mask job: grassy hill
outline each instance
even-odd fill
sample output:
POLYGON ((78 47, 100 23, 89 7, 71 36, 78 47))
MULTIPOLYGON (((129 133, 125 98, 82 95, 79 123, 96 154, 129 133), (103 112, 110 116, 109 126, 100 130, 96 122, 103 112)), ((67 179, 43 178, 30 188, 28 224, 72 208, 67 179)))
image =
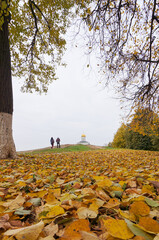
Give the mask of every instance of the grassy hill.
POLYGON ((111 149, 107 147, 106 147, 91 145, 83 145, 77 144, 73 145, 71 144, 67 144, 65 145, 61 145, 61 148, 54 147, 52 150, 50 147, 38 149, 27 151, 23 151, 19 153, 21 153, 26 152, 24 153, 30 152, 34 154, 39 153, 56 153, 69 152, 84 151, 88 151, 102 149, 108 149, 106 148, 111 149))

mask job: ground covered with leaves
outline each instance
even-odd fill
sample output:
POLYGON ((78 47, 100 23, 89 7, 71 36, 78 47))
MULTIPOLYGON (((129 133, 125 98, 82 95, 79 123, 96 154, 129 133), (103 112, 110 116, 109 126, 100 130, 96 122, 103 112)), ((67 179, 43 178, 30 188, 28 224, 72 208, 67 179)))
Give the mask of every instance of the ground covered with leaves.
POLYGON ((63 240, 112 240, 119 239, 150 240, 159 240, 159 152, 138 151, 128 150, 96 150, 98 151, 56 153, 20 154, 16 160, 0 160, 0 239, 7 240, 52 240, 56 239, 63 240))

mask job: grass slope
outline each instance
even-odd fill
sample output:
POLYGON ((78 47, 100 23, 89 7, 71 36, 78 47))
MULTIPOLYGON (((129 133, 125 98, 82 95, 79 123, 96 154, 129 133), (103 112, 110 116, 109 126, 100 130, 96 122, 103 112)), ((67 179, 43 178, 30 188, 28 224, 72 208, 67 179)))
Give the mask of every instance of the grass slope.
POLYGON ((105 149, 107 148, 100 147, 89 145, 82 145, 79 144, 75 145, 64 145, 60 148, 56 148, 56 147, 52 149, 51 148, 47 148, 30 151, 34 154, 35 152, 35 154, 38 153, 55 153, 70 152, 85 151, 95 150, 100 149, 105 149))

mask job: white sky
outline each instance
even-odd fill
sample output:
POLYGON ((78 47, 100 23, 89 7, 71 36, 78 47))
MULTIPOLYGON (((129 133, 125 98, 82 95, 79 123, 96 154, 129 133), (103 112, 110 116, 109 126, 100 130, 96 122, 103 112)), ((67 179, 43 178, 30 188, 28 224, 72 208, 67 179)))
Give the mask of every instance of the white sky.
POLYGON ((14 103, 13 126, 13 134, 17 151, 41 148, 50 146, 50 138, 52 137, 61 139, 61 144, 75 144, 81 140, 81 135, 85 133, 87 141, 94 145, 100 145, 102 146, 112 141, 115 134, 121 123, 121 112, 119 102, 115 97, 113 92, 103 88, 99 83, 99 79, 95 73, 97 72, 95 68, 96 64, 90 66, 93 68, 87 68, 87 58, 84 54, 82 49, 77 47, 69 47, 70 49, 65 54, 64 59, 67 64, 66 68, 60 66, 57 71, 58 80, 53 82, 49 87, 48 95, 43 95, 24 93, 20 92, 21 83, 14 78, 13 79, 14 103))

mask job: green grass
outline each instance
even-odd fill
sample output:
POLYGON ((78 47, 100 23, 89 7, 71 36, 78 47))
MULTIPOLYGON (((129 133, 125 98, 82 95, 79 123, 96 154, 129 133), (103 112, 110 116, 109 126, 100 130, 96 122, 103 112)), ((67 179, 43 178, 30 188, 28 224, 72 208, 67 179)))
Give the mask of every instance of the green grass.
MULTIPOLYGON (((84 151, 97 150, 94 146, 94 149, 92 146, 86 145, 82 145, 78 144, 76 145, 70 145, 63 148, 56 148, 50 149, 52 148, 41 149, 33 151, 31 151, 31 153, 35 154, 38 153, 56 153, 69 152, 84 151)), ((29 152, 25 152, 28 154, 29 152)), ((106 149, 108 148, 103 148, 106 149)))

